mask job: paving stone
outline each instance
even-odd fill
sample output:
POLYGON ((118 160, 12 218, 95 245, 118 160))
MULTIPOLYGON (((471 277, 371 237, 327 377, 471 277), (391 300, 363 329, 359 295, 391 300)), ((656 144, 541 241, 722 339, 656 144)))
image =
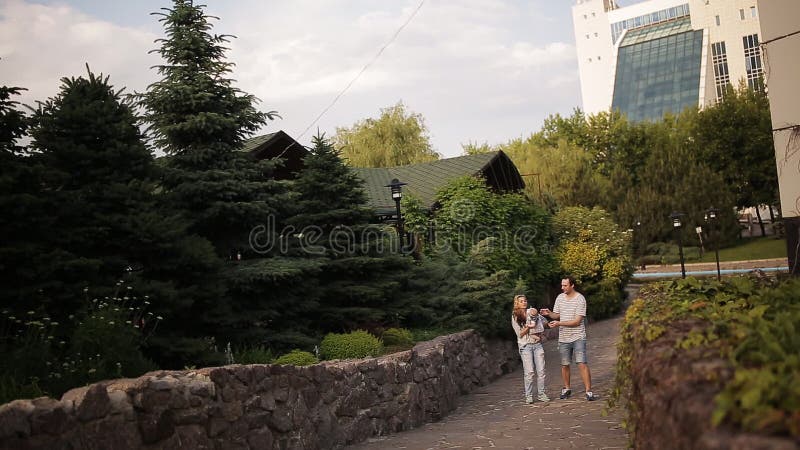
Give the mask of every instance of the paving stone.
POLYGON ((593 391, 602 398, 593 402, 586 401, 578 369, 573 364, 571 374, 572 399, 558 400, 561 385, 560 362, 556 339, 545 343, 547 379, 547 393, 553 400, 546 403, 536 402, 531 405, 524 404, 522 372, 521 368, 472 393, 458 398, 458 408, 438 422, 426 424, 415 429, 394 434, 372 438, 365 442, 347 447, 352 450, 415 449, 484 449, 488 448, 511 449, 627 449, 628 435, 621 425, 622 411, 613 410, 605 417, 602 413, 606 406, 605 399, 613 386, 617 342, 621 317, 590 323, 587 328, 589 365, 592 373, 593 391))

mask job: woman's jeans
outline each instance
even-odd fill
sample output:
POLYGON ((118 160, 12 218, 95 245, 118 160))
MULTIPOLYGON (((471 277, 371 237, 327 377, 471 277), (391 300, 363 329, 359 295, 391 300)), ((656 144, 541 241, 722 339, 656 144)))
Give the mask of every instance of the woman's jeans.
POLYGON ((545 359, 543 346, 540 342, 533 344, 527 344, 519 348, 520 355, 522 360, 524 372, 524 391, 526 397, 533 397, 534 368, 537 377, 536 382, 539 395, 545 394, 545 359))

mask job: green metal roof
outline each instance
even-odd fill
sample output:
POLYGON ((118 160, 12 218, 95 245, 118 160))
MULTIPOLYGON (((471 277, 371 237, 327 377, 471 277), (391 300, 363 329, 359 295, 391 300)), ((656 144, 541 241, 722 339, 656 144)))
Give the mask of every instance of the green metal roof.
POLYGON ((486 182, 492 186, 510 190, 523 188, 524 184, 516 168, 508 157, 502 151, 497 151, 438 160, 430 162, 386 168, 353 168, 356 174, 364 180, 364 188, 369 200, 369 205, 379 214, 392 214, 396 208, 387 185, 395 178, 407 184, 403 188, 405 192, 419 199, 425 207, 429 209, 435 205, 437 191, 452 180, 464 176, 482 175, 494 178, 486 182), (501 166, 495 169, 494 164, 501 166))
POLYGON ((619 46, 623 47, 640 43, 650 41, 669 36, 686 32, 692 31, 691 25, 691 21, 689 17, 685 17, 640 28, 634 29, 628 31, 619 46))
POLYGON ((256 136, 245 140, 241 148, 236 151, 243 152, 250 152, 256 149, 263 144, 271 140, 271 139, 280 132, 273 132, 275 133, 264 134, 266 135, 256 136))

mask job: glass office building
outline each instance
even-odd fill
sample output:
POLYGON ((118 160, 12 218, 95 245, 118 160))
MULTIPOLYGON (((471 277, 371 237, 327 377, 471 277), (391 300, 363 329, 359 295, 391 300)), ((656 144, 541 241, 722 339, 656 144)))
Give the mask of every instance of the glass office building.
POLYGON ((689 17, 630 31, 626 34, 619 46, 612 104, 612 108, 619 110, 632 121, 649 120, 658 120, 667 112, 680 113, 685 107, 697 105, 700 85, 700 73, 703 44, 703 31, 692 31, 689 17))
POLYGON ((758 6, 754 0, 625 0, 626 6, 619 6, 616 0, 574 0, 573 18, 583 110, 589 115, 616 109, 633 121, 660 120, 665 113, 679 114, 688 107, 704 107, 722 100, 728 88, 743 84, 755 89, 763 88, 764 59, 761 53, 758 6))

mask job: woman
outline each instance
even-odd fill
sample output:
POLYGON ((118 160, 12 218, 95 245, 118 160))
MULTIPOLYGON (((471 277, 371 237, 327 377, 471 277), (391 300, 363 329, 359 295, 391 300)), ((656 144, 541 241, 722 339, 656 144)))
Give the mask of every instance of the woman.
POLYGON ((545 392, 545 365, 544 350, 542 344, 542 335, 544 331, 544 320, 535 308, 528 309, 527 300, 524 295, 515 295, 512 316, 512 327, 517 337, 517 341, 524 371, 524 391, 526 403, 533 404, 533 386, 534 368, 537 378, 538 400, 544 402, 550 401, 545 392))

